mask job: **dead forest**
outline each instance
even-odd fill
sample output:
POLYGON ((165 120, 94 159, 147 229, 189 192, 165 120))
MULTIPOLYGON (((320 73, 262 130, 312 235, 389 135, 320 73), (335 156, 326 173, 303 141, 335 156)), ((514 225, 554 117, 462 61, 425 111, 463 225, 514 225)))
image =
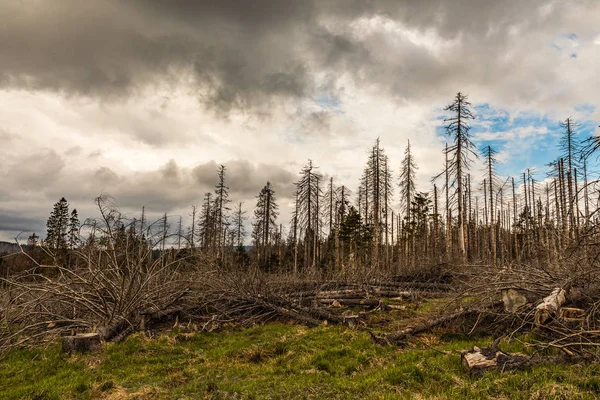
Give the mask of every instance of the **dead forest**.
POLYGON ((496 174, 496 151, 490 146, 476 148, 470 129, 476 117, 466 95, 459 93, 445 109, 444 127, 448 138, 439 175, 432 177, 428 188, 416 184, 417 163, 409 143, 386 144, 405 147, 403 160, 390 160, 378 139, 366 153, 364 170, 357 191, 322 175, 310 159, 298 174, 291 221, 280 221, 277 188, 266 182, 252 206, 230 201, 226 165, 218 168, 214 192, 206 193, 199 207, 190 209, 190 226, 183 226, 180 216, 149 220, 143 208, 138 216, 125 216, 108 195, 95 200, 100 217, 83 221, 76 231, 69 230, 64 215, 49 222, 49 237, 39 241, 34 235, 20 253, 2 257, 0 288, 0 351, 62 339, 67 351, 94 346, 100 341, 120 341, 135 332, 171 328, 204 331, 283 320, 307 325, 338 324, 367 331, 377 344, 405 346, 415 335, 441 327, 466 333, 484 331, 497 338, 521 338, 525 332, 535 355, 508 354, 499 349, 499 342, 463 353, 462 362, 470 370, 521 368, 531 363, 595 358, 600 341, 600 237, 598 177, 587 172, 596 167, 600 138, 577 136, 578 123, 569 117, 557 126, 561 133, 561 158, 548 161, 548 173, 526 169, 520 176, 507 177, 496 174), (373 313, 388 313, 423 298, 443 298, 448 302, 441 313, 397 332, 369 323, 373 313), (246 221, 251 221, 252 232, 246 232, 246 221))

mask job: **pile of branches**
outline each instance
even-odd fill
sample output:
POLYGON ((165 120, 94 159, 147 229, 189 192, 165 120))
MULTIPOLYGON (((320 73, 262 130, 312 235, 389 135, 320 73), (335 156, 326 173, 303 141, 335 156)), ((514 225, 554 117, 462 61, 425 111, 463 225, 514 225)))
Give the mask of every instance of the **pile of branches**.
POLYGON ((109 203, 98 201, 101 219, 87 221, 90 237, 77 249, 71 250, 66 258, 46 248, 47 258, 56 260, 46 265, 38 262, 24 251, 24 255, 31 258, 31 268, 0 280, 0 352, 13 347, 53 340, 58 337, 84 333, 97 333, 100 340, 117 342, 134 332, 184 325, 192 330, 214 330, 224 326, 249 326, 275 320, 290 320, 310 326, 322 324, 364 325, 366 312, 356 311, 389 310, 397 302, 435 296, 452 290, 448 283, 397 281, 392 279, 354 276, 337 279, 320 279, 313 274, 300 275, 268 274, 255 269, 243 270, 225 267, 215 259, 189 249, 178 250, 166 249, 161 244, 168 239, 165 227, 136 225, 136 221, 128 221, 109 203))
POLYGON ((597 357, 597 349, 600 345, 600 268, 594 259, 581 249, 569 253, 557 263, 547 264, 530 264, 510 265, 505 267, 491 266, 479 266, 461 276, 463 290, 460 294, 461 298, 476 298, 480 303, 495 304, 496 308, 490 308, 486 310, 500 329, 508 333, 508 337, 519 338, 523 332, 530 332, 526 345, 532 348, 537 353, 549 348, 556 348, 569 357, 597 357))
POLYGON ((451 289, 441 284, 371 282, 323 281, 297 276, 272 275, 257 271, 239 271, 205 267, 211 263, 194 255, 175 259, 168 255, 163 255, 155 259, 115 257, 114 250, 105 249, 91 254, 83 252, 79 255, 87 264, 70 267, 38 265, 33 269, 3 280, 2 301, 0 308, 0 350, 78 333, 97 332, 101 340, 117 342, 134 332, 177 326, 197 331, 219 329, 224 326, 250 326, 276 320, 288 320, 311 326, 324 324, 364 325, 369 310, 388 310, 395 307, 394 303, 437 295, 451 289))

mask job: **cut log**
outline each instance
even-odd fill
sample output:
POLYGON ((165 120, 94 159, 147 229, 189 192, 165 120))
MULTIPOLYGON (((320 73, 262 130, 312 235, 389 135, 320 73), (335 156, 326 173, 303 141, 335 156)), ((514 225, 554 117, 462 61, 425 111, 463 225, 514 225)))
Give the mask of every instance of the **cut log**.
POLYGON ((86 333, 82 334, 78 334, 74 336, 67 336, 62 338, 62 347, 61 352, 70 354, 75 353, 91 352, 100 350, 101 348, 100 335, 97 333, 86 333))
MULTIPOLYGON (((394 297, 409 299, 420 293, 419 292, 403 291, 379 290, 366 290, 359 289, 355 290, 322 291, 320 291, 312 298, 321 299, 329 299, 333 298, 338 299, 359 299, 376 297, 379 298, 383 297, 387 298, 394 297)), ((305 296, 305 298, 309 298, 312 296, 305 296)))
POLYGON ((584 318, 585 314, 585 310, 579 308, 567 307, 561 307, 559 313, 559 318, 565 321, 582 321, 584 318))
POLYGON ((108 342, 117 336, 129 326, 128 322, 123 319, 118 319, 117 321, 105 326, 97 328, 97 331, 101 340, 108 342))
POLYGON ((335 307, 348 306, 360 306, 375 307, 380 306, 381 300, 377 299, 319 299, 318 302, 324 304, 330 304, 335 307))
POLYGON ((368 330, 367 331, 370 335, 373 341, 381 345, 388 345, 393 344, 398 345, 402 345, 406 343, 406 339, 410 336, 415 335, 429 331, 434 328, 441 325, 452 322, 460 318, 479 313, 478 311, 470 309, 472 310, 460 310, 451 314, 427 321, 415 326, 407 328, 395 333, 385 334, 381 336, 375 335, 372 331, 368 330))
POLYGON ((528 303, 527 297, 521 293, 517 290, 512 288, 504 289, 501 290, 505 311, 511 313, 515 313, 519 308, 528 303))
POLYGON ((486 370, 492 368, 496 368, 503 371, 518 369, 523 368, 530 364, 530 357, 521 353, 508 354, 498 349, 499 339, 497 339, 490 347, 480 348, 476 346, 470 351, 465 351, 461 352, 461 363, 464 368, 471 373, 476 375, 480 375, 486 370))
POLYGON ((484 354, 481 349, 475 346, 472 351, 465 351, 461 353, 461 363, 466 370, 471 371, 478 369, 485 369, 497 366, 497 354, 499 353, 494 352, 490 355, 491 354, 484 354))
POLYGON ((561 288, 555 288, 550 295, 544 298, 540 304, 536 306, 535 319, 535 324, 539 326, 547 322, 551 317, 557 313, 562 305, 566 299, 566 291, 561 288))

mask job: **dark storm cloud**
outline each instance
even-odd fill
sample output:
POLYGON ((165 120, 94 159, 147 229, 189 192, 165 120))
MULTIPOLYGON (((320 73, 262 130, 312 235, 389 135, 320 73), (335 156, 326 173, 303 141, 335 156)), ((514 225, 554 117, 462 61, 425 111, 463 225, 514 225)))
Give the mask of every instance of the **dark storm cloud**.
POLYGON ((185 1, 163 2, 136 2, 114 1, 95 2, 65 1, 51 3, 29 0, 14 2, 0 1, 0 15, 11 15, 0 26, 0 85, 6 88, 48 89, 68 94, 97 96, 108 98, 127 96, 137 89, 156 82, 176 82, 191 74, 199 96, 207 105, 226 110, 232 107, 246 108, 272 100, 273 96, 291 97, 304 95, 310 85, 303 62, 295 57, 293 48, 285 41, 294 37, 299 21, 306 19, 310 13, 311 3, 270 1, 256 2, 207 2, 185 1))
MULTIPOLYGON (((261 163, 256 165, 248 161, 242 160, 232 160, 224 164, 226 167, 226 183, 230 190, 230 196, 246 199, 253 199, 266 184, 270 181, 279 197, 292 197, 294 189, 293 181, 297 178, 294 174, 279 166, 261 163)), ((196 166, 191 172, 196 182, 212 191, 217 181, 217 170, 219 165, 213 161, 196 166)))
POLYGON ((45 221, 41 219, 33 217, 20 215, 16 215, 13 213, 9 214, 0 210, 0 231, 8 231, 19 232, 23 231, 28 232, 40 232, 45 226, 45 221))
MULTIPOLYGON (((248 110, 258 107, 266 111, 283 101, 313 96, 317 88, 316 75, 321 74, 332 80, 331 90, 339 90, 334 81, 345 74, 362 83, 378 86, 399 98, 423 98, 442 85, 452 89, 469 81, 483 81, 491 76, 504 76, 516 72, 505 67, 522 54, 498 63, 498 54, 513 43, 508 31, 515 26, 529 30, 544 29, 558 22, 561 14, 570 4, 546 0, 520 1, 515 0, 497 1, 463 0, 451 1, 344 1, 340 0, 300 1, 263 0, 259 1, 72 1, 48 2, 33 0, 14 1, 4 0, 0 2, 0 14, 9 16, 0 25, 0 86, 6 88, 48 89, 71 95, 90 95, 109 99, 126 96, 149 85, 180 82, 189 78, 198 97, 208 107, 222 113, 237 109, 248 110), (391 46, 385 35, 374 33, 361 36, 346 28, 358 20, 376 16, 399 23, 402 27, 425 33, 429 32, 444 40, 456 40, 462 43, 455 51, 441 58, 409 41, 400 41, 391 46)), ((145 140, 156 142, 156 135, 151 131, 145 140)))

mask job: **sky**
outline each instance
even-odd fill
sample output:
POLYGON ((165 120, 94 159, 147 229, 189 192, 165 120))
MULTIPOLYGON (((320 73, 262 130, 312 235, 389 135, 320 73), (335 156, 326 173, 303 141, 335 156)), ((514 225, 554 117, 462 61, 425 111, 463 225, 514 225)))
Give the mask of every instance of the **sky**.
MULTIPOLYGON (((418 168, 418 191, 431 190, 431 178, 443 168, 443 109, 459 91, 467 94, 477 118, 472 123, 473 140, 479 147, 491 144, 498 152, 498 173, 516 176, 529 167, 543 180, 546 164, 558 155, 559 121, 571 117, 580 123, 579 136, 600 135, 600 73, 600 2, 596 0, 429 0, 349 0, 147 1, 0 0, 0 240, 12 241, 21 232, 45 236, 45 223, 54 203, 64 196, 83 219, 96 215, 93 198, 109 194, 127 217, 138 216, 143 205, 150 216, 165 214, 188 223, 192 205, 200 206, 204 193, 215 189, 217 166, 224 164, 232 202, 242 201, 250 217, 260 189, 270 180, 276 192, 284 226, 289 222, 295 181, 302 166, 311 158, 322 174, 355 191, 369 150, 379 136, 397 177, 405 145, 410 140, 418 168)), ((483 167, 476 160, 472 173, 480 174, 483 167)))

